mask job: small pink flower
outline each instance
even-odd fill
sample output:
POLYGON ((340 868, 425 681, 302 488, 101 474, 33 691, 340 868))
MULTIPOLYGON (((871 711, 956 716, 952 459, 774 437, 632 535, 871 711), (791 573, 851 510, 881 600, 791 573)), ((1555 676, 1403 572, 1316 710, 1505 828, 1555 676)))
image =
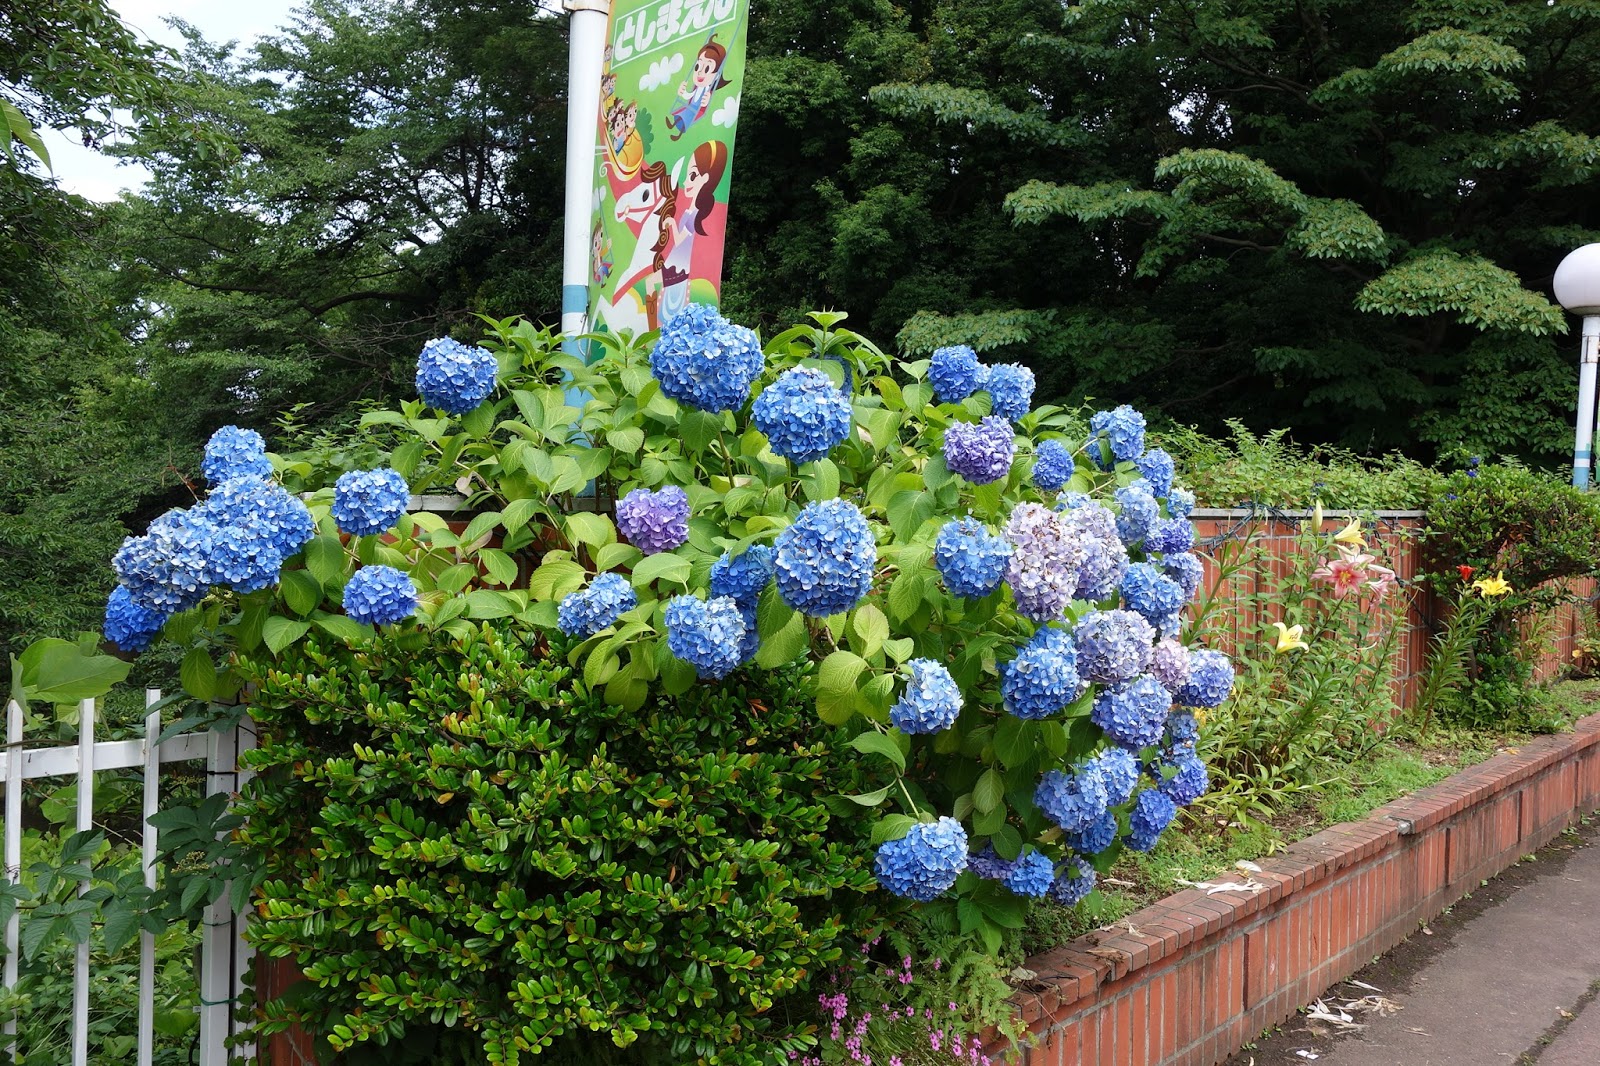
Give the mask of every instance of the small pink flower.
POLYGON ((1337 598, 1343 598, 1358 590, 1367 581, 1367 564, 1373 561, 1373 557, 1366 555, 1360 555, 1353 557, 1344 557, 1331 562, 1325 560, 1311 575, 1312 580, 1331 585, 1333 593, 1337 598))
POLYGON ((1380 598, 1384 598, 1399 585, 1393 570, 1382 566, 1370 566, 1369 571, 1373 576, 1369 584, 1375 595, 1380 598))

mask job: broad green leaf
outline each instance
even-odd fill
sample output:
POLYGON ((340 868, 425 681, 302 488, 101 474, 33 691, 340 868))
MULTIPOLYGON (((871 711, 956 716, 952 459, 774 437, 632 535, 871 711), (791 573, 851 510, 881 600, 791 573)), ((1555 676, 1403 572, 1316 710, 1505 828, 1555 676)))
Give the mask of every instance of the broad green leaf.
POLYGON ((263 628, 263 639, 270 651, 276 655, 299 640, 309 629, 310 625, 307 621, 287 618, 276 615, 268 617, 263 628))
POLYGON ((217 673, 208 648, 202 646, 193 648, 186 654, 180 666, 180 678, 184 688, 189 694, 202 701, 209 701, 215 696, 217 687, 217 673))
POLYGON ((898 744, 890 736, 874 731, 868 731, 857 736, 849 742, 852 748, 863 753, 881 755, 893 763, 897 770, 905 771, 905 756, 898 744))
POLYGON ((302 617, 308 615, 322 603, 323 589, 321 582, 307 570, 282 570, 279 583, 281 596, 291 611, 302 617))
POLYGON ((305 548, 306 569, 326 588, 337 588, 344 584, 348 559, 338 537, 324 534, 313 538, 305 548))
POLYGON ((564 523, 569 542, 597 548, 614 543, 617 539, 616 531, 611 519, 603 515, 590 512, 575 512, 566 516, 564 523))
POLYGON ((973 802, 975 810, 980 814, 987 814, 998 806, 1003 797, 1003 782, 1001 776, 991 767, 981 775, 973 789, 973 802))
POLYGON ((871 843, 875 845, 903 838, 917 822, 916 817, 900 814, 891 814, 884 817, 874 824, 871 834, 871 843))
POLYGON ((503 514, 499 511, 490 511, 476 515, 469 523, 466 529, 460 536, 460 542, 464 545, 470 545, 487 536, 502 522, 503 514))
POLYGON ((790 662, 810 649, 810 638, 802 615, 790 610, 788 617, 779 628, 769 635, 763 635, 761 644, 756 656, 757 664, 769 670, 790 662))
POLYGON ((687 584, 692 568, 689 560, 672 554, 663 552, 645 558, 634 566, 632 573, 632 583, 635 588, 641 588, 655 581, 671 583, 687 584))
POLYGON ((42 638, 29 645, 16 660, 24 702, 31 700, 49 703, 71 703, 104 695, 128 676, 130 664, 75 643, 55 638, 42 638))
MULTIPOLYGON (((823 721, 835 725, 843 724, 854 714, 857 694, 857 683, 862 672, 869 669, 869 664, 862 658, 848 651, 838 650, 829 655, 821 664, 818 671, 817 711, 823 721)), ((866 735, 879 736, 875 733, 866 735)))
POLYGON ((499 549, 483 548, 477 552, 477 559, 490 580, 499 585, 508 586, 515 584, 518 573, 517 563, 507 554, 499 549))
POLYGON ((485 589, 477 589, 467 594, 464 598, 467 604, 466 611, 467 616, 476 619, 490 619, 510 616, 516 613, 516 608, 505 595, 493 590, 485 589))
POLYGON ((536 569, 529 579, 528 590, 535 600, 556 600, 583 586, 587 578, 587 573, 581 565, 569 558, 549 558, 536 569))
POLYGON ((870 807, 875 806, 884 800, 893 786, 885 786, 869 793, 846 795, 845 798, 862 806, 870 807))
POLYGON ((375 635, 372 627, 355 621, 347 616, 318 611, 313 613, 311 620, 316 626, 332 636, 347 642, 363 642, 375 635))
POLYGON ((852 618, 852 627, 860 641, 858 651, 863 657, 870 658, 881 650, 891 634, 888 620, 881 609, 872 603, 865 603, 856 609, 852 618))

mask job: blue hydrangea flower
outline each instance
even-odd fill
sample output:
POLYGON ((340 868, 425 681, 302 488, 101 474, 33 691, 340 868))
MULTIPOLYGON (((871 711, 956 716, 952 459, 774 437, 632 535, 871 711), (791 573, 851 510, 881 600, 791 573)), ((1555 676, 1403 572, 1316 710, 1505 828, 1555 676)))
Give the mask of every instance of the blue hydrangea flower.
POLYGON ((1083 832, 1096 822, 1106 811, 1108 798, 1104 778, 1096 768, 1086 767, 1070 774, 1057 770, 1048 771, 1042 778, 1036 789, 1035 803, 1041 811, 1067 833, 1072 834, 1083 832))
POLYGON ((210 493, 204 505, 205 514, 219 527, 244 528, 265 539, 283 561, 298 553, 316 534, 316 526, 308 508, 302 501, 276 483, 245 476, 224 482, 210 493))
POLYGON ((1176 774, 1159 787, 1177 806, 1184 807, 1193 803, 1206 793, 1209 787, 1209 775, 1203 762, 1191 752, 1185 752, 1174 759, 1176 774))
POLYGON ((758 628, 758 620, 757 605, 755 601, 736 601, 745 628, 744 635, 740 642, 738 657, 740 665, 744 665, 752 661, 760 648, 760 636, 758 628))
POLYGON ((111 592, 106 605, 103 635, 123 652, 143 652, 160 632, 168 616, 165 612, 145 608, 134 602, 126 588, 120 585, 111 592))
POLYGON ((1186 600, 1181 587, 1150 563, 1142 562, 1130 565, 1122 578, 1119 588, 1125 606, 1137 613, 1163 634, 1175 635, 1180 627, 1180 613, 1186 600))
POLYGON ((1005 478, 1009 472, 1015 453, 1015 433, 1009 421, 991 414, 978 423, 953 423, 947 428, 944 439, 943 452, 947 468, 975 484, 986 484, 1005 478))
POLYGON ((1031 898, 1041 898, 1049 891, 1055 879, 1054 864, 1047 856, 1037 850, 1031 850, 1019 856, 1002 879, 1002 884, 1016 895, 1031 898))
POLYGON ((244 594, 270 587, 276 583, 283 564, 283 556, 270 539, 268 529, 261 525, 242 524, 217 525, 218 532, 209 559, 212 583, 227 585, 244 594))
POLYGON ((1035 385, 1035 378, 1032 370, 1020 364, 1002 364, 990 367, 985 387, 991 396, 993 414, 1014 423, 1024 417, 1030 409, 1035 385))
POLYGON ((1198 591, 1204 577, 1204 568, 1201 560, 1190 552, 1171 555, 1165 555, 1162 560, 1162 570, 1177 583, 1183 591, 1185 601, 1192 600, 1198 591))
POLYGON ((1056 509, 1058 510, 1073 511, 1091 505, 1099 506, 1091 495, 1083 492, 1063 492, 1058 495, 1056 509))
POLYGON ((783 372, 772 385, 763 390, 752 406, 751 415, 756 428, 766 435, 773 451, 799 465, 822 458, 849 436, 852 414, 851 401, 822 370, 808 367, 797 367, 783 372))
POLYGON ((170 614, 194 606, 204 599, 216 577, 212 561, 220 531, 202 507, 191 510, 171 510, 153 521, 144 537, 127 537, 113 559, 113 568, 133 603, 146 609, 170 614))
POLYGON ((1138 485, 1129 485, 1116 490, 1114 495, 1120 510, 1115 519, 1119 537, 1129 546, 1142 541, 1159 518, 1159 506, 1155 498, 1138 485))
POLYGON ((1115 841, 1118 831, 1116 816, 1109 810, 1092 823, 1088 828, 1077 834, 1069 834, 1066 838, 1067 845, 1075 851, 1085 855, 1094 855, 1104 851, 1115 841))
POLYGON ((959 403, 984 386, 988 373, 972 348, 963 345, 938 348, 933 352, 927 376, 940 403, 959 403))
POLYGON ((674 656, 694 666, 699 677, 718 681, 739 665, 741 649, 746 633, 744 618, 737 603, 728 597, 716 597, 704 602, 693 595, 680 595, 669 601, 664 612, 668 648, 674 656))
POLYGON ((1189 675, 1183 686, 1174 694, 1178 702, 1187 707, 1212 708, 1220 706, 1230 694, 1234 678, 1234 671, 1227 656, 1215 650, 1202 649, 1190 651, 1189 675))
POLYGON ((1176 815, 1176 807, 1171 798, 1157 789, 1147 789, 1140 794, 1130 815, 1130 831, 1126 841, 1132 850, 1147 852, 1154 848, 1161 835, 1176 815))
POLYGON ((653 492, 643 488, 634 489, 617 502, 615 511, 617 527, 628 542, 647 555, 675 549, 687 540, 690 508, 687 493, 678 486, 670 485, 653 492))
POLYGON ((982 851, 969 855, 967 868, 982 878, 990 880, 1001 880, 1012 870, 1013 862, 1000 858, 991 845, 985 845, 982 851))
POLYGON ((791 607, 813 617, 825 617, 851 609, 870 591, 877 554, 875 540, 867 521, 853 504, 837 498, 808 504, 793 524, 782 531, 776 541, 775 574, 780 597, 791 607))
POLYGON ((1109 806, 1119 806, 1128 800, 1137 786, 1140 770, 1137 758, 1124 748, 1112 747, 1102 751, 1090 760, 1090 764, 1100 771, 1106 783, 1109 806))
POLYGON ((878 848, 874 863, 874 874, 880 884, 893 894, 921 902, 929 902, 950 889, 967 865, 967 835, 957 820, 942 816, 936 823, 915 823, 905 837, 886 842, 878 848))
POLYGON ((1196 502, 1195 494, 1186 489, 1174 486, 1167 495, 1167 507, 1171 516, 1180 519, 1187 519, 1194 509, 1196 502))
POLYGON ((1128 405, 1121 405, 1113 410, 1097 412, 1091 419, 1091 432, 1097 436, 1104 434, 1109 445, 1111 459, 1108 463, 1103 457, 1099 446, 1091 446, 1088 450, 1091 459, 1103 469, 1108 469, 1117 461, 1132 461, 1143 453, 1146 421, 1143 415, 1128 405))
POLYGON ((889 710, 890 723, 906 734, 928 734, 943 731, 953 725, 959 715, 963 702, 961 692, 945 666, 931 659, 912 659, 906 664, 911 675, 900 698, 889 710))
POLYGON ((737 556, 730 556, 727 552, 711 567, 709 583, 712 596, 727 596, 742 604, 754 603, 774 575, 775 550, 770 546, 756 543, 737 556))
POLYGON ((558 626, 566 635, 587 638, 614 624, 622 615, 636 607, 638 603, 637 596, 628 581, 619 574, 607 572, 596 576, 586 588, 571 593, 564 597, 558 607, 558 626))
POLYGON ((493 354, 481 347, 467 346, 448 337, 431 340, 424 345, 418 360, 416 375, 416 385, 419 395, 425 403, 449 414, 463 415, 477 408, 492 392, 496 384, 497 363, 493 354))
POLYGON ((1108 686, 1101 691, 1094 702, 1091 719, 1115 743, 1134 750, 1159 744, 1163 737, 1167 718, 1173 702, 1173 696, 1147 673, 1125 684, 1108 686))
POLYGON ((993 592, 1003 580, 1012 551, 1010 542, 974 518, 969 516, 946 523, 941 529, 935 543, 934 560, 951 594, 969 598, 980 598, 993 592))
POLYGON ((1144 546, 1147 551, 1169 556, 1189 552, 1195 544, 1195 530, 1191 523, 1184 519, 1157 519, 1146 534, 1144 546))
POLYGON ((418 591, 409 575, 393 567, 377 565, 358 569, 345 586, 342 603, 345 614, 354 621, 376 625, 386 625, 396 623, 414 614, 418 605, 418 591))
POLYGON ((355 537, 383 533, 393 528, 406 511, 410 497, 409 487, 404 477, 392 468, 382 468, 363 472, 352 471, 341 475, 336 482, 331 512, 340 530, 355 537))
POLYGON ((690 304, 664 325, 650 357, 650 370, 661 383, 661 391, 671 398, 708 412, 722 412, 737 409, 746 402, 751 387, 765 365, 758 339, 752 330, 730 323, 708 304, 690 304))
POLYGON ((1050 439, 1041 442, 1036 446, 1032 478, 1035 485, 1042 491, 1052 492, 1061 490, 1075 474, 1075 464, 1070 449, 1060 440, 1050 439))
POLYGON ((267 478, 272 474, 271 462, 266 456, 264 439, 255 431, 228 425, 216 430, 205 445, 201 468, 207 482, 214 486, 236 477, 267 478))
POLYGON ((1086 558, 1086 550, 1070 513, 1055 512, 1037 503, 1023 502, 1016 506, 1008 520, 1004 534, 1014 547, 1007 565, 1006 580, 1011 589, 1018 613, 1036 624, 1062 618, 1077 589, 1079 570, 1086 558))
POLYGON ((1152 495, 1159 497, 1167 497, 1171 491, 1175 472, 1175 463, 1171 455, 1162 449, 1155 448, 1135 457, 1133 461, 1136 467, 1150 484, 1152 495))
POLYGON ((1097 878, 1096 872, 1093 867, 1077 858, 1069 858, 1063 864, 1049 892, 1049 896, 1054 902, 1067 906, 1074 906, 1082 901, 1094 890, 1097 878))
POLYGON ((1177 747, 1183 746, 1192 747, 1198 742, 1199 728, 1198 720, 1192 712, 1175 708, 1168 717, 1165 732, 1165 741, 1168 746, 1177 747))
POLYGON ((1146 671, 1150 662, 1155 631, 1140 615, 1124 610, 1091 612, 1080 621, 1073 634, 1077 649, 1079 674, 1091 681, 1113 684, 1129 681, 1146 671))
POLYGON ((1076 597, 1092 601, 1105 600, 1115 592, 1129 564, 1128 553, 1117 532, 1115 516, 1107 508, 1093 501, 1088 501, 1067 511, 1067 522, 1084 552, 1083 562, 1078 566, 1076 597))
POLYGON ((1172 637, 1161 639, 1154 647, 1148 672, 1171 692, 1175 692, 1187 681, 1189 666, 1189 654, 1188 649, 1172 637))
POLYGON ((1076 668, 1076 654, 1072 638, 1061 629, 1048 627, 1038 631, 1010 662, 1001 666, 1001 687, 1006 711, 1020 718, 1034 720, 1046 718, 1060 711, 1083 694, 1086 687, 1076 668))

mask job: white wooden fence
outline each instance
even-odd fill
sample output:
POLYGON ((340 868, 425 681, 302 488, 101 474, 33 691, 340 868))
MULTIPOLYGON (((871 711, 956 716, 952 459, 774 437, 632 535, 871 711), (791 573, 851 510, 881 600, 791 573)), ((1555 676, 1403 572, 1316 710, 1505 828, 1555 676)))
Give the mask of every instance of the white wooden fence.
MULTIPOLYGON (((161 764, 205 760, 207 795, 237 792, 250 775, 238 769, 238 755, 254 745, 254 731, 248 719, 224 732, 188 733, 157 742, 161 732, 160 709, 147 713, 144 740, 94 741, 96 702, 87 699, 81 703, 79 743, 75 745, 27 748, 23 744, 23 710, 14 700, 7 703, 7 744, 0 756, 0 774, 5 780, 4 861, 7 877, 17 882, 21 866, 23 782, 34 778, 77 777, 77 831, 93 829, 94 776, 97 772, 138 767, 143 769, 142 865, 146 885, 156 884, 157 830, 146 820, 160 808, 160 772, 161 764)), ((199 1066, 226 1066, 231 1057, 254 1060, 254 1050, 244 1045, 228 1051, 227 1041, 247 1028, 247 1020, 234 1012, 252 952, 242 938, 244 920, 232 914, 226 893, 205 911, 199 980, 199 1066)), ((136 1066, 151 1066, 154 1042, 155 935, 141 930, 136 1066)), ((86 1066, 88 1059, 90 949, 88 943, 78 945, 74 968, 71 1066, 86 1066)), ((20 915, 13 913, 5 928, 4 986, 9 992, 18 982, 20 915)), ((6 1017, 0 1051, 8 1062, 15 1048, 16 1016, 6 1017)), ((147 708, 161 700, 160 691, 146 690, 147 708)))

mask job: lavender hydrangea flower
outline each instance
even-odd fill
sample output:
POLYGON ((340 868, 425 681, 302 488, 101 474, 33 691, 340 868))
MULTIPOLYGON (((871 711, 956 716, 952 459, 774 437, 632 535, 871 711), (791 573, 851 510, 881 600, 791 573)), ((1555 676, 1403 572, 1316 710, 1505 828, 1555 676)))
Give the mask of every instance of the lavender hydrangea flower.
POLYGON ((1000 858, 991 845, 985 845, 982 851, 969 855, 967 867, 979 877, 990 880, 1001 880, 1012 870, 1013 862, 1000 858))
POLYGON ((826 373, 812 367, 797 367, 786 371, 759 395, 752 407, 751 415, 756 428, 766 435, 773 451, 798 465, 822 458, 849 436, 853 408, 849 398, 834 385, 826 373))
POLYGON ((1043 719, 1060 711, 1082 695, 1087 686, 1078 673, 1073 641, 1065 631, 1051 626, 1038 631, 1013 660, 1001 667, 1001 688, 1006 710, 1017 717, 1030 720, 1043 719))
POLYGON ((1076 597, 1092 601, 1105 600, 1116 590, 1129 564, 1128 553, 1117 532, 1115 516, 1107 508, 1093 501, 1088 501, 1067 511, 1067 523, 1076 533, 1076 539, 1084 551, 1084 559, 1078 568, 1076 597))
POLYGON ((355 536, 379 534, 391 530, 406 512, 410 494, 406 479, 394 469, 384 468, 364 472, 352 471, 341 475, 335 485, 332 514, 338 527, 342 532, 355 536))
POLYGON ((1097 874, 1093 867, 1077 858, 1069 858, 1063 864, 1049 892, 1049 898, 1055 902, 1067 906, 1074 906, 1082 901, 1094 890, 1097 878, 1097 874))
POLYGON ((1032 478, 1036 487, 1045 492, 1060 491, 1075 474, 1075 464, 1070 449, 1060 440, 1050 439, 1041 442, 1036 446, 1032 478))
POLYGON ((846 500, 837 498, 807 504, 793 524, 782 531, 776 541, 775 573, 778 591, 786 604, 812 617, 826 617, 853 608, 870 590, 877 557, 876 545, 870 526, 857 508, 846 500))
POLYGON ((1199 722, 1192 712, 1176 708, 1170 713, 1166 724, 1164 741, 1170 747, 1192 747, 1197 743, 1199 735, 1199 722))
POLYGON ((191 510, 172 509, 153 521, 144 537, 127 537, 113 559, 113 568, 133 603, 148 610, 172 613, 194 606, 204 599, 215 579, 212 558, 220 531, 202 507, 191 510))
POLYGON ((689 503, 686 492, 678 486, 669 485, 653 492, 643 488, 633 489, 616 504, 616 520, 618 529, 628 541, 646 555, 672 550, 684 543, 688 536, 689 503))
POLYGON ((911 659, 906 665, 911 675, 899 700, 890 708, 889 716, 892 726, 907 734, 930 734, 946 730, 956 722, 963 704, 961 692, 945 666, 931 659, 911 659))
POLYGON ((1162 557, 1162 570, 1180 585, 1186 601, 1192 600, 1198 591, 1204 577, 1204 568, 1199 558, 1191 553, 1181 553, 1162 557))
POLYGON ((991 414, 978 423, 954 423, 947 428, 944 439, 943 453, 948 469, 975 484, 987 484, 1004 478, 1009 472, 1015 453, 1015 433, 1009 421, 991 414))
POLYGON ((1090 426, 1091 432, 1097 436, 1104 434, 1108 443, 1111 456, 1111 462, 1105 461, 1098 446, 1092 446, 1088 450, 1090 456, 1101 469, 1108 469, 1118 461, 1132 461, 1144 452, 1146 421, 1144 416, 1128 405, 1122 405, 1110 411, 1101 411, 1092 416, 1090 426))
POLYGON ((1001 364, 990 368, 985 386, 991 397, 991 410, 993 414, 1014 423, 1024 417, 1031 408, 1035 382, 1034 373, 1028 368, 1020 364, 1001 364))
POLYGON ((1140 772, 1138 760, 1126 748, 1112 747, 1104 750, 1090 760, 1090 765, 1100 771, 1106 783, 1109 806, 1119 806, 1128 800, 1137 786, 1140 772))
POLYGON ((1142 675, 1128 683, 1106 687, 1097 695, 1090 718, 1115 743, 1136 750, 1159 744, 1163 737, 1167 718, 1173 702, 1173 696, 1150 675, 1142 675))
POLYGON ((928 379, 939 403, 959 403, 984 386, 987 379, 987 371, 971 347, 960 345, 939 348, 933 352, 928 371, 928 379))
POLYGON ((1127 838, 1128 847, 1144 853, 1153 849, 1159 838, 1176 815, 1176 807, 1171 798, 1158 790, 1148 789, 1140 794, 1130 815, 1130 832, 1127 838))
POLYGON ((757 336, 750 330, 727 321, 709 304, 690 304, 663 326, 657 343, 649 357, 651 371, 661 383, 661 391, 671 398, 708 412, 722 412, 739 408, 745 403, 752 385, 762 372, 764 361, 757 336))
POLYGON ((618 574, 608 572, 596 576, 586 588, 569 594, 560 602, 558 609, 558 626, 566 635, 587 638, 614 624, 619 617, 638 606, 637 596, 627 580, 618 574))
POLYGON ((1176 773, 1159 787, 1178 807, 1189 806, 1205 794, 1209 787, 1209 774, 1203 762, 1191 752, 1185 752, 1177 757, 1174 762, 1176 773))
POLYGON ((1157 519, 1146 534, 1144 546, 1147 551, 1169 556, 1189 552, 1195 545, 1195 529, 1186 519, 1157 519))
POLYGON ((1030 502, 1017 504, 1009 519, 1004 533, 1014 549, 1007 565, 1006 579, 1012 591, 1018 613, 1036 624, 1062 618, 1077 588, 1078 572, 1086 557, 1086 551, 1069 516, 1030 502))
POLYGON ((1188 678, 1182 687, 1174 694, 1178 702, 1187 707, 1214 708, 1219 706, 1228 698, 1234 679, 1234 671, 1226 655, 1215 650, 1201 649, 1191 651, 1188 678))
POLYGON ((1116 489, 1114 495, 1120 509, 1115 519, 1119 537, 1130 546, 1142 541, 1159 518, 1159 505, 1153 496, 1135 484, 1116 489))
POLYGON ((409 575, 393 567, 377 565, 360 568, 345 586, 342 603, 346 615, 356 622, 377 625, 387 625, 396 623, 414 614, 418 605, 418 591, 409 575))
POLYGON ((1129 566, 1119 586, 1125 606, 1136 612, 1164 635, 1175 635, 1180 627, 1180 613, 1186 600, 1181 587, 1150 563, 1140 562, 1129 566))
POLYGON ((1186 489, 1174 486, 1167 495, 1167 504, 1169 513, 1173 518, 1186 519, 1191 515, 1196 503, 1196 498, 1194 494, 1186 489))
POLYGON ((1113 684, 1129 681, 1146 671, 1150 662, 1155 631, 1140 615, 1124 610, 1092 612, 1082 619, 1074 631, 1074 638, 1078 653, 1078 669, 1081 675, 1092 681, 1113 684))
POLYGON ((148 609, 134 602, 125 587, 118 585, 111 593, 106 604, 103 636, 125 652, 137 653, 144 651, 160 632, 168 616, 165 612, 148 609))
POLYGON ((1003 580, 1012 552, 1011 544, 1003 537, 993 533, 981 522, 969 516, 946 523, 941 529, 935 542, 934 561, 951 594, 971 598, 980 598, 993 592, 1003 580))
POLYGON ((1167 497, 1171 490, 1175 473, 1175 462, 1170 454, 1163 449, 1155 448, 1135 457, 1133 461, 1136 467, 1150 484, 1152 495, 1159 497, 1167 497))
POLYGON ((756 543, 737 556, 731 556, 726 552, 712 566, 709 579, 710 592, 714 596, 727 596, 742 604, 755 602, 774 574, 775 550, 770 546, 756 543))
POLYGON ((959 822, 949 817, 941 817, 936 823, 915 823, 905 837, 887 842, 880 846, 875 856, 874 873, 879 883, 893 894, 921 902, 929 902, 950 889, 967 865, 967 835, 959 822))
POLYGON ((1037 807, 1066 833, 1080 833, 1087 829, 1104 814, 1107 808, 1107 792, 1104 778, 1097 769, 1086 767, 1070 774, 1055 769, 1045 773, 1036 789, 1034 800, 1037 807))
POLYGON ((481 347, 470 347, 446 337, 432 340, 424 345, 417 364, 416 385, 420 397, 429 405, 450 414, 463 415, 477 408, 492 392, 496 382, 497 362, 493 354, 481 347))
POLYGON ((1108 810, 1083 831, 1066 837, 1066 843, 1073 850, 1085 855, 1094 855, 1104 851, 1117 839, 1118 827, 1115 815, 1108 810))
POLYGON ((236 477, 267 478, 272 474, 272 465, 265 452, 265 440, 255 431, 228 425, 215 431, 205 445, 201 467, 202 473, 208 483, 214 486, 236 477))
POLYGON ((692 665, 701 679, 720 680, 739 665, 741 645, 745 636, 746 627, 737 603, 728 597, 716 597, 704 602, 693 595, 680 595, 669 601, 664 612, 668 649, 677 658, 692 665))
POLYGON ((1153 650, 1149 671, 1163 686, 1172 692, 1176 692, 1188 678, 1189 662, 1189 650, 1174 638, 1168 637, 1157 643, 1153 650))
POLYGON ((1031 850, 1019 856, 1001 880, 1004 886, 1016 895, 1031 898, 1042 898, 1050 889, 1055 879, 1053 862, 1044 854, 1035 850, 1031 850))

